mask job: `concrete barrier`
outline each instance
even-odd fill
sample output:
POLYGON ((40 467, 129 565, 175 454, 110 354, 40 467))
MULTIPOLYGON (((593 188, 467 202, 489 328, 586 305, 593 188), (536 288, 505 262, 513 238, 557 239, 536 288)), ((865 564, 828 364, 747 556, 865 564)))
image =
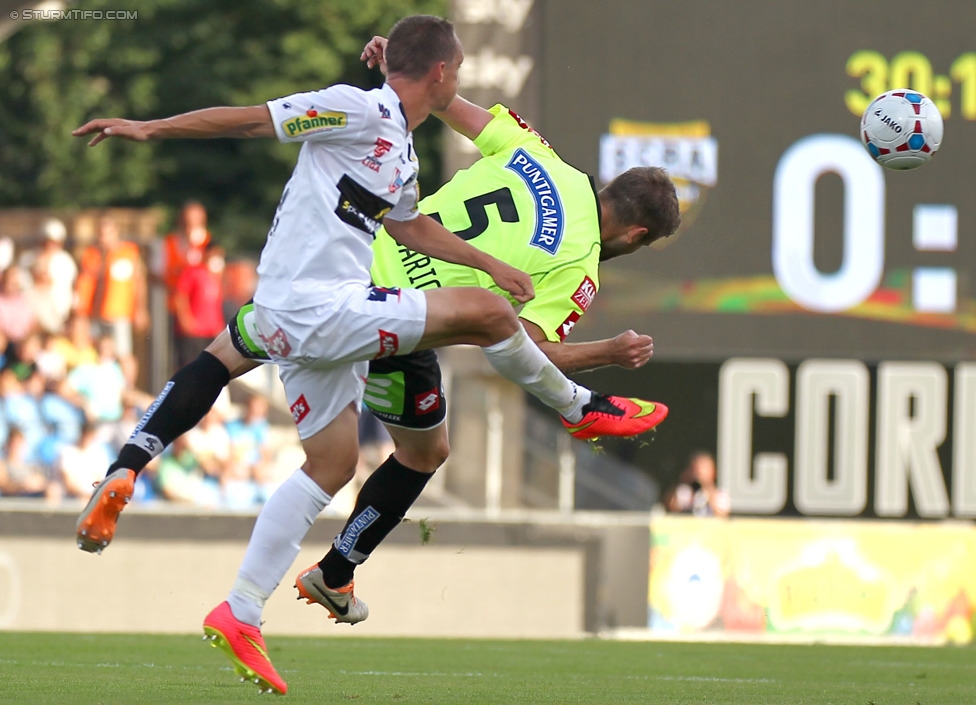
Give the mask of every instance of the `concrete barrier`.
MULTIPOLYGON (((612 626, 646 625, 648 530, 641 517, 578 518, 574 522, 558 516, 520 513, 494 520, 436 517, 428 520, 435 529, 430 543, 422 544, 417 522, 403 523, 357 573, 357 593, 370 604, 371 618, 356 627, 332 624, 324 609, 297 601, 292 582, 298 571, 319 560, 342 525, 339 519, 320 519, 312 529, 300 555, 266 606, 264 633, 284 635, 358 635, 468 637, 573 637, 612 626)), ((100 557, 78 551, 73 541, 74 513, 5 504, 0 505, 0 629, 26 631, 190 633, 199 631, 203 615, 225 597, 233 581, 253 523, 253 516, 157 513, 133 508, 124 514, 116 540, 100 557)))

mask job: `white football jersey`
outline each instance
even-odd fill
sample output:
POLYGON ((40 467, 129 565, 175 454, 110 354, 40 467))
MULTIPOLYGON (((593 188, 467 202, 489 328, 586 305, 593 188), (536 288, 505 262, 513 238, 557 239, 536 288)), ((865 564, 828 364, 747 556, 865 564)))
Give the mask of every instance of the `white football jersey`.
POLYGON ((336 85, 317 91, 296 94, 267 102, 279 141, 303 142, 295 168, 284 189, 260 259, 254 302, 265 307, 286 311, 312 307, 328 302, 338 288, 347 283, 369 284, 373 239, 385 216, 402 222, 417 217, 417 173, 419 166, 403 110, 396 92, 387 85, 369 92, 347 85, 336 85))

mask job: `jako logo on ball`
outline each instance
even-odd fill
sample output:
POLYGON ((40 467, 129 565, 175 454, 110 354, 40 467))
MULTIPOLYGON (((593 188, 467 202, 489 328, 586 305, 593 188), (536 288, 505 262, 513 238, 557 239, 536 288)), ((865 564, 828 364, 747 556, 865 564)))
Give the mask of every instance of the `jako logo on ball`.
POLYGON ((943 135, 943 122, 941 114, 933 102, 923 94, 909 89, 897 89, 885 93, 875 98, 862 115, 860 126, 860 137, 872 158, 886 168, 898 170, 913 169, 927 162, 940 147, 943 135))

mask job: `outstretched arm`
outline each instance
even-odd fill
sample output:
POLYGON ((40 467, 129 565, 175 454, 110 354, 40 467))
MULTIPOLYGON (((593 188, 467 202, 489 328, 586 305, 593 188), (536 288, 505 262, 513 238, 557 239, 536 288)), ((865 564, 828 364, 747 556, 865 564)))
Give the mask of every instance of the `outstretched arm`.
POLYGON ((138 121, 114 118, 92 120, 72 132, 73 136, 95 135, 88 144, 94 146, 108 137, 117 137, 140 142, 152 139, 176 139, 180 138, 199 139, 228 137, 239 138, 276 137, 270 113, 266 105, 243 107, 214 107, 186 113, 167 118, 147 121, 138 121))
POLYGON ((389 235, 398 243, 413 250, 438 259, 478 269, 489 274, 500 288, 510 293, 515 300, 521 303, 525 303, 534 297, 533 285, 528 275, 494 257, 475 248, 445 228, 439 223, 428 216, 421 214, 411 221, 399 221, 388 218, 383 223, 389 235))
MULTIPOLYGON (((446 110, 433 114, 457 132, 472 140, 476 139, 484 128, 492 119, 492 115, 484 108, 469 101, 457 95, 446 110)), ((365 61, 370 68, 379 67, 384 76, 388 75, 385 59, 386 38, 379 36, 374 36, 366 45, 361 55, 361 60, 365 61)))
POLYGON ((535 324, 525 319, 519 319, 529 335, 548 358, 564 373, 588 370, 611 365, 615 365, 628 369, 637 369, 643 366, 653 354, 653 340, 650 336, 638 334, 632 330, 626 331, 610 339, 579 343, 556 343, 549 341, 541 328, 535 324))

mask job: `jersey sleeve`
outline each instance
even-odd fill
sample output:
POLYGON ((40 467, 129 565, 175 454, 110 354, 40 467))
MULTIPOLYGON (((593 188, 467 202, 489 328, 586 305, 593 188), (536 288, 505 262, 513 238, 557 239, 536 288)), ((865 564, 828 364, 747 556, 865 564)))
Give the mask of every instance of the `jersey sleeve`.
POLYGON ((418 216, 420 212, 418 208, 419 194, 419 186, 416 173, 411 178, 412 183, 405 184, 400 190, 400 194, 397 203, 392 210, 388 213, 386 217, 398 221, 409 221, 414 219, 418 216))
POLYGON ((267 101, 278 140, 284 142, 332 141, 339 140, 350 133, 358 132, 366 118, 368 100, 364 91, 348 85, 335 85, 321 90, 299 93, 267 101))
POLYGON ((590 272, 580 263, 553 271, 536 284, 536 297, 526 304, 519 313, 519 317, 537 325, 545 334, 548 342, 562 342, 569 334, 577 322, 593 302, 599 286, 596 272, 590 272))
POLYGON ((509 152, 519 147, 536 154, 543 154, 552 155, 553 151, 550 145, 535 129, 530 126, 515 112, 500 104, 496 104, 488 110, 494 117, 485 127, 474 142, 485 158, 501 152, 509 152))

